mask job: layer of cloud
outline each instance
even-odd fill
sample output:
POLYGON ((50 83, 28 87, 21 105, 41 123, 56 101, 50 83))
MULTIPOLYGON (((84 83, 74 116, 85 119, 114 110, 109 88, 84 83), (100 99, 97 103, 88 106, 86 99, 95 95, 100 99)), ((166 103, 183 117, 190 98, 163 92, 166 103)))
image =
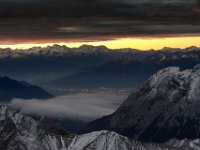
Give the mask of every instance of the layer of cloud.
POLYGON ((128 93, 124 93, 102 92, 96 92, 98 93, 88 94, 77 94, 62 96, 47 100, 36 100, 38 99, 29 100, 15 99, 11 101, 10 105, 18 109, 23 113, 28 114, 40 116, 47 116, 53 118, 69 119, 71 120, 87 122, 109 114, 113 113, 118 107, 125 99, 128 95, 128 93))
POLYGON ((6 42, 11 43, 19 43, 32 41, 36 40, 41 41, 80 41, 103 40, 107 40, 124 37, 147 36, 159 36, 194 35, 200 34, 200 9, 199 0, 72 0, 4 0, 0 0, 0 45, 6 42))

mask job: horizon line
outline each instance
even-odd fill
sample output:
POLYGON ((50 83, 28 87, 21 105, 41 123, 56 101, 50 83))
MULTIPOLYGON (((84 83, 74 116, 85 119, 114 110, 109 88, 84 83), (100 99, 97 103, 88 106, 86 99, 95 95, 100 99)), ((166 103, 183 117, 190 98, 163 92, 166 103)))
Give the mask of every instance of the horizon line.
POLYGON ((84 44, 80 46, 76 47, 70 47, 65 44, 54 43, 52 44, 46 45, 45 43, 45 46, 41 46, 40 44, 34 44, 39 46, 35 46, 25 49, 27 48, 22 49, 24 48, 19 48, 13 49, 9 47, 2 48, 0 44, 0 50, 3 50, 8 49, 14 51, 26 51, 36 48, 47 49, 45 48, 57 46, 64 47, 72 49, 78 49, 84 46, 99 47, 104 47, 109 50, 114 51, 121 50, 130 49, 128 50, 144 51, 161 51, 167 48, 172 49, 183 50, 188 49, 193 47, 198 48, 200 49, 200 46, 198 46, 192 45, 184 48, 174 47, 164 47, 160 49, 150 49, 144 50, 132 48, 127 47, 125 48, 115 48, 117 49, 108 48, 108 47, 104 45, 100 45, 94 46, 95 45, 84 44))
POLYGON ((111 50, 128 49, 132 49, 144 51, 155 50, 161 50, 164 48, 184 49, 191 46, 200 47, 200 36, 198 37, 194 36, 196 37, 180 37, 160 38, 154 38, 156 39, 149 38, 126 38, 113 40, 107 41, 86 42, 54 42, 38 43, 34 42, 30 43, 4 44, 0 44, 0 48, 5 49, 5 48, 9 48, 13 50, 26 50, 30 49, 34 47, 39 47, 44 48, 50 46, 56 45, 65 46, 71 48, 79 48, 84 45, 97 46, 104 46, 111 50))

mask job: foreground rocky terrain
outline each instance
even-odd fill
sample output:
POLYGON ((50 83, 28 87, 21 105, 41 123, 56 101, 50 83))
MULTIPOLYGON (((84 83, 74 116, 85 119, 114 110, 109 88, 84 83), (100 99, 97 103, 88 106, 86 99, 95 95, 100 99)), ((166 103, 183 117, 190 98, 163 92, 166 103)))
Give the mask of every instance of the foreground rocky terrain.
POLYGON ((143 143, 133 140, 129 139, 114 132, 104 130, 104 131, 93 132, 81 135, 77 135, 71 134, 60 127, 56 125, 50 120, 48 118, 44 117, 38 122, 33 119, 18 112, 9 106, 5 104, 0 104, 0 149, 3 150, 196 150, 200 148, 200 139, 193 140, 195 141, 186 140, 178 141, 180 140, 173 139, 165 143, 160 144, 148 143, 143 143))

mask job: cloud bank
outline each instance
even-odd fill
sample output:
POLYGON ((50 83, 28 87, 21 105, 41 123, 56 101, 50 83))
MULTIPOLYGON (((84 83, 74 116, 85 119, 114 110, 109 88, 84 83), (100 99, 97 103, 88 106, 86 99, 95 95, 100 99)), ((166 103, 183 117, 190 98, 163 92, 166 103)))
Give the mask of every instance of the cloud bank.
POLYGON ((67 119, 77 121, 89 122, 90 121, 109 114, 113 113, 118 107, 126 98, 128 94, 128 93, 120 93, 100 92, 96 92, 98 93, 88 94, 78 94, 62 96, 47 100, 39 100, 35 99, 31 100, 13 99, 10 104, 12 106, 20 110, 22 113, 27 114, 41 116, 47 116, 51 118, 62 119, 67 119))
POLYGON ((39 42, 43 42, 47 41, 51 42, 62 41, 82 41, 105 40, 114 39, 120 37, 167 36, 200 35, 200 0, 58 0, 0 0, 0 44, 19 43, 28 42, 36 40, 39 42))

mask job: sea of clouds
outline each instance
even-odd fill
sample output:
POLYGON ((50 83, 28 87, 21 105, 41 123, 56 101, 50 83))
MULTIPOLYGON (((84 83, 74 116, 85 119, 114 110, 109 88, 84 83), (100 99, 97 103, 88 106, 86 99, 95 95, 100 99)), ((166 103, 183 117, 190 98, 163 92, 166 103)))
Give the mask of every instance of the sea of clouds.
POLYGON ((22 113, 31 115, 42 116, 46 116, 52 118, 68 119, 73 120, 85 122, 88 122, 106 115, 113 113, 126 98, 128 95, 128 93, 103 92, 97 92, 95 93, 84 93, 74 94, 56 97, 51 99, 45 100, 31 99, 33 100, 13 99, 10 103, 10 105, 20 110, 22 113))

